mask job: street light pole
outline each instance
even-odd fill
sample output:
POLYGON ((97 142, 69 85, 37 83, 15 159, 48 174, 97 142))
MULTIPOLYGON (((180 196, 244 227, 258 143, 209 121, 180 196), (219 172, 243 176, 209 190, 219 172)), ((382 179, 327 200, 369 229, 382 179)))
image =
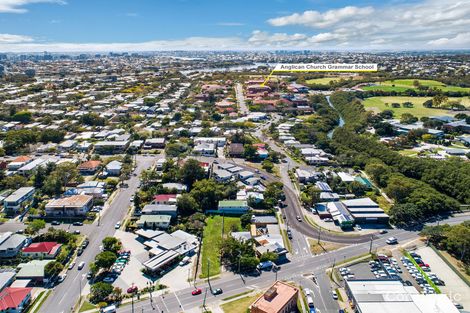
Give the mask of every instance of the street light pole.
POLYGON ((369 254, 372 252, 373 238, 373 234, 371 237, 370 243, 369 254))

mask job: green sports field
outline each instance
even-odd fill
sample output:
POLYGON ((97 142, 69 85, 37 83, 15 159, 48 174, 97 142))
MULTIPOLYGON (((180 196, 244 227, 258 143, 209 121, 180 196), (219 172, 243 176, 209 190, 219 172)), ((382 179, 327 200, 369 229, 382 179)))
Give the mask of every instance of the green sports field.
MULTIPOLYGON (((429 97, 394 97, 391 96, 387 97, 374 97, 368 98, 363 101, 364 107, 368 110, 376 112, 380 112, 386 110, 390 110, 394 112, 395 118, 399 118, 403 113, 409 113, 417 117, 429 116, 444 115, 455 115, 456 113, 449 110, 432 108, 425 108, 422 104, 427 100, 432 99, 429 97), (402 106, 399 108, 394 108, 390 105, 393 103, 398 103, 402 104, 405 102, 410 102, 414 104, 414 108, 405 108, 402 106)), ((462 104, 466 106, 470 106, 470 99, 467 97, 463 98, 449 98, 449 101, 458 101, 462 104)))
MULTIPOLYGON (((400 92, 409 89, 418 89, 413 85, 414 79, 397 79, 395 80, 388 80, 381 82, 376 82, 377 86, 369 86, 361 88, 367 90, 375 90, 392 91, 396 91, 400 92)), ((444 84, 435 80, 418 79, 419 83, 423 86, 432 87, 436 87, 444 91, 459 91, 470 92, 470 88, 459 87, 455 86, 447 86, 444 84)))
MULTIPOLYGON (((361 88, 364 90, 371 90, 394 91, 401 92, 410 89, 418 89, 413 85, 414 79, 399 79, 397 80, 390 80, 382 82, 377 82, 375 86, 368 86, 361 88)), ((457 91, 470 92, 470 88, 466 88, 454 86, 447 86, 440 82, 433 80, 418 80, 422 86, 432 87, 436 87, 444 91, 457 91)))

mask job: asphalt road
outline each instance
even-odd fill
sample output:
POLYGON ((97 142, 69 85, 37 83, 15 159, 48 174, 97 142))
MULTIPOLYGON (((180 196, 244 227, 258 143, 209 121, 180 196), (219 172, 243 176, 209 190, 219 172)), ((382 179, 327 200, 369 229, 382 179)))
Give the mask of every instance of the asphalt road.
POLYGON ((235 86, 235 91, 238 104, 240 113, 244 115, 248 114, 249 112, 249 110, 247 106, 246 105, 245 98, 243 92, 242 84, 241 83, 237 83, 235 86))
MULTIPOLYGON (((321 309, 322 313, 336 313, 338 308, 331 300, 331 289, 327 278, 321 276, 327 268, 331 267, 341 261, 369 252, 370 244, 366 242, 352 245, 327 253, 321 255, 300 257, 293 260, 289 263, 282 265, 281 269, 277 274, 272 272, 263 272, 259 277, 247 277, 233 276, 214 280, 211 284, 212 288, 219 288, 223 289, 224 293, 218 296, 213 296, 208 291, 206 301, 207 305, 208 304, 230 296, 236 295, 249 290, 261 290, 272 284, 276 279, 291 281, 305 285, 305 274, 310 274, 315 273, 318 284, 317 290, 313 291, 318 296, 314 298, 315 305, 321 309)), ((205 291, 210 289, 207 282, 196 285, 203 290, 202 294, 195 296, 191 295, 192 288, 187 288, 160 296, 153 295, 151 304, 150 299, 140 302, 134 304, 134 312, 149 312, 153 311, 152 305, 157 312, 182 312, 187 310, 201 307, 203 303, 205 291)), ((394 232, 400 243, 418 238, 417 232, 401 230, 394 232)), ((378 236, 372 243, 373 250, 386 246, 385 241, 388 235, 378 236)), ((455 224, 470 219, 470 215, 465 215, 451 218, 440 223, 446 223, 455 224)), ((118 309, 118 313, 132 313, 132 307, 128 305, 118 309)))
POLYGON ((145 169, 149 168, 158 157, 153 156, 137 156, 137 167, 135 171, 138 176, 133 176, 127 181, 129 188, 121 188, 108 208, 102 214, 99 227, 96 221, 91 227, 95 227, 95 231, 91 231, 88 237, 90 243, 81 256, 77 257, 76 262, 78 264, 83 261, 87 264, 81 271, 77 270, 77 266, 67 272, 67 278, 55 287, 52 293, 43 304, 39 312, 46 313, 56 313, 71 312, 78 299, 81 290, 87 283, 86 276, 89 264, 100 250, 99 247, 103 238, 114 235, 115 230, 114 225, 126 216, 130 203, 130 197, 134 194, 138 187, 139 183, 139 174, 145 169))

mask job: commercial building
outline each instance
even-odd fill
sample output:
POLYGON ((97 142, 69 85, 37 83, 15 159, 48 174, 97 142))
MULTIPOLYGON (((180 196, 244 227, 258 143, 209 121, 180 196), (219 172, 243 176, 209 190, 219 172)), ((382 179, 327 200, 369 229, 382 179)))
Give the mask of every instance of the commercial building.
POLYGON ((148 249, 150 257, 147 261, 143 262, 143 266, 148 270, 152 272, 156 272, 169 266, 184 256, 193 254, 197 248, 199 244, 197 237, 183 231, 178 230, 170 234, 162 231, 154 230, 144 230, 142 229, 135 232, 138 236, 138 240, 142 242, 148 249))
POLYGON ((345 280, 346 284, 345 288, 349 299, 357 313, 397 312, 416 313, 443 312, 441 313, 459 313, 459 311, 448 297, 444 294, 431 294, 427 295, 421 294, 412 286, 405 286, 398 280, 375 280, 345 280))
POLYGON ((276 281, 271 287, 250 306, 250 313, 284 313, 297 312, 297 301, 299 289, 286 283, 280 281, 276 281))
POLYGON ((378 204, 373 201, 369 198, 359 198, 357 199, 345 200, 341 201, 346 208, 354 219, 356 223, 362 224, 373 223, 387 224, 389 221, 389 216, 380 208, 378 204))

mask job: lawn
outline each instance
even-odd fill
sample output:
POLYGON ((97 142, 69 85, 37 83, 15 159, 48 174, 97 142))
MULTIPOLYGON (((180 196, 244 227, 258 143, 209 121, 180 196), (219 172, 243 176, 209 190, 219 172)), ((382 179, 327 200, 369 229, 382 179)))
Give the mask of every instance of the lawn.
POLYGON ((257 294, 256 295, 244 297, 238 299, 221 305, 221 307, 224 313, 246 313, 249 306, 261 295, 257 294))
POLYGON ((79 310, 79 312, 84 312, 89 311, 94 309, 98 309, 97 308, 96 306, 92 304, 87 301, 84 301, 81 306, 79 310))
MULTIPOLYGON (((413 85, 414 79, 399 79, 397 80, 390 80, 382 82, 376 82, 377 86, 371 86, 363 87, 364 90, 376 90, 391 91, 395 91, 399 92, 404 91, 408 89, 418 89, 413 85)), ((436 87, 444 91, 457 91, 470 92, 470 88, 467 88, 455 86, 447 86, 439 81, 431 80, 418 80, 422 86, 432 87, 436 87)))
MULTIPOLYGON (((363 101, 364 107, 368 110, 376 112, 380 112, 386 110, 392 110, 395 114, 394 118, 399 118, 404 113, 410 113, 417 117, 429 116, 446 115, 453 115, 456 113, 451 111, 443 109, 429 108, 425 108, 422 104, 427 100, 432 99, 429 97, 406 97, 388 96, 383 97, 374 97, 368 98, 363 101), (393 103, 398 103, 402 104, 405 102, 410 102, 415 105, 411 108, 405 108, 402 106, 399 108, 394 108, 390 105, 393 103)), ((459 98, 449 98, 449 101, 458 101, 462 104, 466 106, 470 106, 470 99, 465 97, 459 98)))
POLYGON ((309 238, 308 241, 311 251, 314 255, 320 254, 336 250, 342 247, 345 245, 333 243, 332 242, 320 241, 320 243, 318 243, 318 239, 313 239, 309 238))
MULTIPOLYGON (((209 217, 206 220, 206 225, 204 229, 201 262, 201 278, 206 278, 208 271, 208 259, 210 262, 209 276, 220 275, 220 261, 219 246, 222 241, 222 225, 223 217, 218 215, 209 217)), ((233 230, 236 229, 237 231, 241 229, 240 219, 237 217, 224 217, 224 238, 233 230)))

